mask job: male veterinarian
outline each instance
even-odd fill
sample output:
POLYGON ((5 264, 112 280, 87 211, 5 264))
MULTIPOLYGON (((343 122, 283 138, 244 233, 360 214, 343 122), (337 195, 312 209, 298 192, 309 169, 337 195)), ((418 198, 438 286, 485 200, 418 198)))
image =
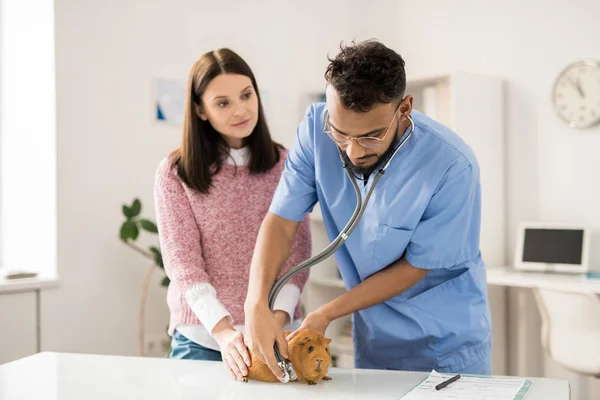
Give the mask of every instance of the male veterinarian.
POLYGON ((405 94, 406 82, 403 58, 376 40, 347 45, 330 63, 326 71, 326 103, 312 105, 300 125, 268 214, 260 230, 251 267, 248 293, 245 305, 247 343, 252 351, 267 363, 276 376, 282 376, 275 359, 273 345, 276 341, 283 356, 287 357, 286 337, 267 306, 268 294, 287 256, 298 224, 318 200, 330 240, 335 238, 351 217, 356 205, 355 191, 344 170, 338 149, 350 167, 364 197, 371 187, 374 175, 411 129, 410 118, 414 121, 414 132, 396 154, 374 189, 361 221, 345 243, 335 254, 341 275, 349 291, 307 315, 301 326, 323 333, 331 321, 352 313, 356 368, 432 371, 483 374, 490 374, 491 328, 485 268, 479 248, 481 199, 479 164, 470 147, 453 131, 412 108, 412 96, 405 94))

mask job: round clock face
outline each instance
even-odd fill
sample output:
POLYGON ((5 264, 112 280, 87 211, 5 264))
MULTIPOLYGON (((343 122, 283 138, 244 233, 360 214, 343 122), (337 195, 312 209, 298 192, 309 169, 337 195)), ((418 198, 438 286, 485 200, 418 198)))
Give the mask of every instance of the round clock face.
POLYGON ((557 114, 573 128, 587 128, 600 123, 600 63, 592 60, 584 60, 568 66, 560 73, 555 83, 552 95, 552 98, 557 114))

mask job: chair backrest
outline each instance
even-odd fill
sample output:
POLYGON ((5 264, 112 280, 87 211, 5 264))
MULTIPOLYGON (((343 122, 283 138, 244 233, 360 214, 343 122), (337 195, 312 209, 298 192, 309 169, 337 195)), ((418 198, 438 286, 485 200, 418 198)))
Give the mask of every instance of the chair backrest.
POLYGON ((600 377, 600 299, 594 293, 561 291, 556 289, 547 289, 535 288, 534 293, 542 319, 542 345, 550 357, 567 368, 582 374, 600 377))

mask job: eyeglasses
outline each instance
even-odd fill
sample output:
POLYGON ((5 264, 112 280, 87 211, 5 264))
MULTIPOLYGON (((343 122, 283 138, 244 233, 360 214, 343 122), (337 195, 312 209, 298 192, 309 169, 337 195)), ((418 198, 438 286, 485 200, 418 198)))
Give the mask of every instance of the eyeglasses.
POLYGON ((384 136, 382 138, 374 137, 359 137, 357 138, 346 135, 336 131, 335 128, 332 128, 329 118, 328 112, 326 109, 324 116, 324 125, 323 132, 332 139, 335 143, 342 145, 349 145, 352 140, 356 140, 360 145, 366 148, 376 148, 380 146, 383 142, 393 123, 397 115, 399 108, 399 104, 393 118, 385 132, 384 136))

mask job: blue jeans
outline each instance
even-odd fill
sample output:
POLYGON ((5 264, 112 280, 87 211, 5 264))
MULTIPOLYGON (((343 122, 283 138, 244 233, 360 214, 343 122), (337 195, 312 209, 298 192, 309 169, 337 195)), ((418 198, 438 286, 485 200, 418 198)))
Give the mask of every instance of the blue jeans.
POLYGON ((196 343, 190 340, 175 329, 171 344, 172 349, 169 358, 176 359, 206 360, 213 361, 222 361, 221 353, 212 349, 207 348, 196 343))

